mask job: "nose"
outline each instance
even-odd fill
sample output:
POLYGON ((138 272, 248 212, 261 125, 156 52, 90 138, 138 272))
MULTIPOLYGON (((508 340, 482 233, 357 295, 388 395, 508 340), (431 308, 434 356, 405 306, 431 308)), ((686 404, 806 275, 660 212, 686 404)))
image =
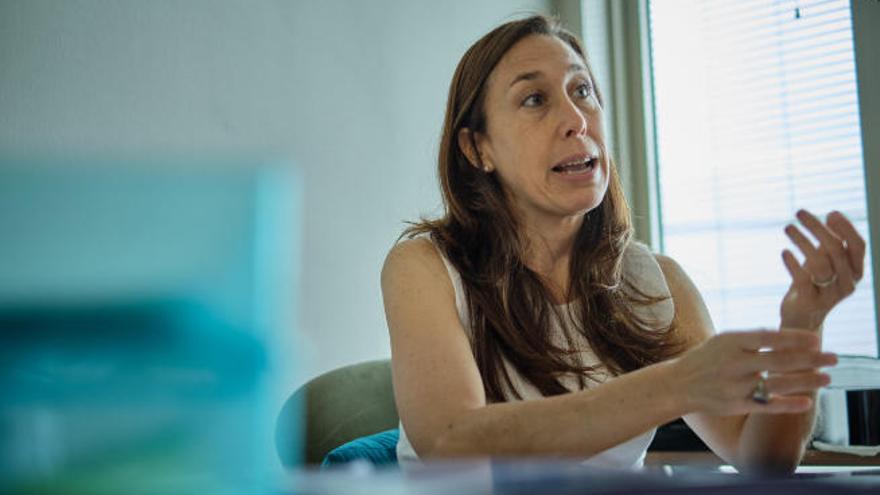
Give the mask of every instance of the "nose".
POLYGON ((561 130, 564 137, 568 138, 587 135, 587 117, 584 112, 571 98, 567 97, 562 101, 560 112, 560 116, 561 130))

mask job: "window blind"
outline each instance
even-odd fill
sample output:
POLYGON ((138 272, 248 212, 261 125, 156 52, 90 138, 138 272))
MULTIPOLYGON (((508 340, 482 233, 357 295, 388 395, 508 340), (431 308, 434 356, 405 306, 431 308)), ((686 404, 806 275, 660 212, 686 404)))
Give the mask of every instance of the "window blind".
MULTIPOLYGON (((788 246, 800 256, 782 231, 801 207, 823 216, 834 209, 844 212, 868 240, 866 197, 849 1, 842 0, 795 1, 791 0, 650 0, 649 8, 662 251, 675 258, 696 281, 719 331, 778 326, 779 304, 790 282, 779 253, 788 246)), ((825 322, 824 348, 838 353, 877 356, 877 334, 869 247, 864 277, 855 294, 838 306, 825 322)))

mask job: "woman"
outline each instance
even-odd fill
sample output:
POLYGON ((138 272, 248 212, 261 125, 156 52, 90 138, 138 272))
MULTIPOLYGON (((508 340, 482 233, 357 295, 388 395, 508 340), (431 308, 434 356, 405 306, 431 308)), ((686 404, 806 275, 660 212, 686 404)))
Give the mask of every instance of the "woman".
POLYGON ((540 15, 500 26, 475 43, 462 58, 451 84, 438 164, 446 215, 414 225, 388 254, 381 278, 392 347, 393 380, 402 429, 398 452, 403 465, 424 457, 565 455, 584 458, 593 465, 640 467, 656 427, 681 416, 721 458, 741 469, 793 470, 800 460, 813 425, 816 390, 830 381, 819 368, 834 365, 837 357, 820 351, 820 334, 824 317, 861 279, 865 244, 848 220, 834 212, 824 224, 808 212, 798 212, 798 219, 821 243, 815 247, 799 228, 791 225, 785 231, 806 258, 802 264, 787 249, 782 256, 793 282, 781 305, 781 330, 716 334, 699 293, 676 262, 632 241, 628 209, 604 137, 602 100, 581 45, 574 36, 540 15))

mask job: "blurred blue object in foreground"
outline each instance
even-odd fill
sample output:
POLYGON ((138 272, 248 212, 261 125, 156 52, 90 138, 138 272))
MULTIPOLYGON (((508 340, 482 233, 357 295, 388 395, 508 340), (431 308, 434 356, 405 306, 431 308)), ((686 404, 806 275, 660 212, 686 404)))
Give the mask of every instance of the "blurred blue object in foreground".
POLYGON ((270 443, 274 416, 269 396, 291 370, 291 348, 283 336, 291 334, 294 314, 298 221, 297 179, 290 167, 280 163, 196 160, 118 160, 26 159, 0 158, 0 388, 0 488, 23 493, 193 493, 206 490, 223 493, 271 491, 271 466, 277 463, 270 443))

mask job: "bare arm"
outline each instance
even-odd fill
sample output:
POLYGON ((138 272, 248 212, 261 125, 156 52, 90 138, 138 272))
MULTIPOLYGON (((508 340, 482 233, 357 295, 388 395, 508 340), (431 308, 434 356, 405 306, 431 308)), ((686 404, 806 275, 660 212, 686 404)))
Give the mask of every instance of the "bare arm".
MULTIPOLYGON (((456 313, 453 288, 441 259, 427 240, 415 240, 400 243, 389 253, 382 275, 383 295, 391 339, 393 376, 398 412, 414 449, 421 457, 507 455, 561 455, 587 457, 600 452, 691 411, 693 407, 727 410, 732 399, 741 402, 740 397, 702 397, 702 401, 689 400, 689 383, 704 383, 703 388, 732 385, 694 371, 717 368, 717 355, 729 355, 733 364, 756 366, 750 354, 729 352, 730 348, 756 349, 767 346, 785 347, 811 345, 815 336, 807 334, 780 335, 776 332, 754 332, 727 336, 695 355, 694 359, 664 362, 615 378, 595 388, 551 398, 487 405, 481 379, 466 336, 456 313)), ((786 411, 786 403, 767 406, 775 412, 786 411)))
POLYGON ((632 438, 683 413, 671 390, 665 388, 673 381, 667 364, 660 364, 623 376, 595 389, 543 399, 487 405, 480 376, 466 336, 456 313, 453 289, 444 265, 431 244, 423 240, 402 242, 391 251, 383 269, 382 286, 392 345, 392 362, 396 401, 403 424, 416 452, 422 457, 455 456, 551 454, 587 457, 632 438))
MULTIPOLYGON (((767 380, 767 388, 772 394, 770 403, 786 401, 794 407, 800 402, 799 410, 784 414, 771 414, 770 410, 758 410, 746 415, 722 416, 698 412, 685 416, 686 420, 716 453, 742 470, 792 472, 800 462, 814 426, 817 389, 829 383, 829 377, 819 371, 818 367, 836 365, 836 357, 830 354, 818 355, 811 363, 805 353, 791 353, 788 357, 784 353, 780 356, 789 363, 787 367, 763 368, 774 371, 767 380)), ((788 249, 783 252, 783 261, 792 279, 792 283, 781 304, 781 333, 789 332, 795 327, 815 333, 817 342, 821 341, 822 323, 829 312, 841 301, 852 294, 863 273, 865 242, 847 218, 839 212, 829 214, 825 223, 807 211, 800 210, 796 217, 819 242, 816 246, 794 225, 787 226, 785 232, 805 257, 800 263, 788 249)), ((701 297, 691 281, 672 259, 658 256, 676 305, 676 316, 682 329, 694 343, 705 342, 715 332, 701 297)), ((761 357, 768 362, 773 360, 766 354, 761 357)))
MULTIPOLYGON (((793 364, 788 372, 768 379, 768 388, 778 394, 787 394, 789 397, 775 397, 775 401, 787 401, 795 408, 807 408, 801 412, 785 414, 773 414, 754 412, 748 414, 720 415, 703 412, 694 412, 685 416, 685 420, 716 454, 742 471, 776 471, 791 472, 799 463, 812 430, 815 416, 815 388, 828 384, 828 377, 811 367, 811 363, 805 362, 799 365, 793 364)), ((658 261, 664 273, 675 303, 677 326, 694 348, 714 336, 714 327, 705 305, 694 284, 675 261, 665 256, 657 255, 658 261)), ((803 359, 792 354, 791 361, 803 359)))

